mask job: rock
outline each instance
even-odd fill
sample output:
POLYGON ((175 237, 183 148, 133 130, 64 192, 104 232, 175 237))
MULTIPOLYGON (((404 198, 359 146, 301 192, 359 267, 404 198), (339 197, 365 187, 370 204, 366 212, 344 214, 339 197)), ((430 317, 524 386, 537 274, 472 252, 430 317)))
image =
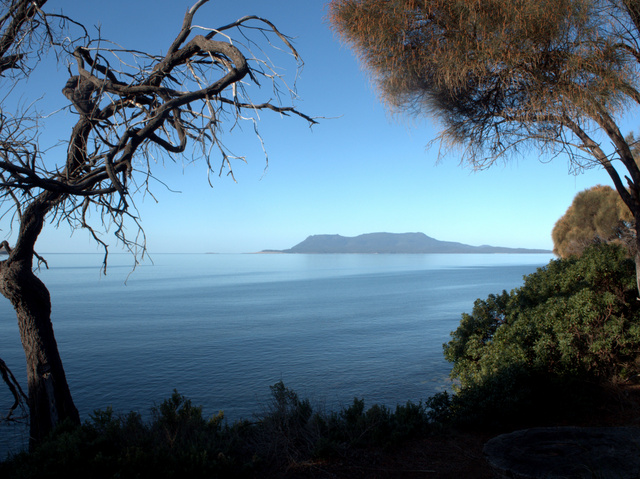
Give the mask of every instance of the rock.
POLYGON ((640 479, 640 428, 628 427, 549 427, 522 430, 498 436, 487 442, 484 448, 485 457, 498 478, 529 479, 537 478, 554 479, 596 478, 601 479, 640 479))

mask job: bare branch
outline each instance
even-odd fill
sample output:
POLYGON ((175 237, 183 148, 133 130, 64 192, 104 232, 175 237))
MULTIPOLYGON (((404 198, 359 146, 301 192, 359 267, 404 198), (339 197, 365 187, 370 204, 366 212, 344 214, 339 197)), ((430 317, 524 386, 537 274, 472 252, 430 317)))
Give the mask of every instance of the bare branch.
POLYGON ((26 404, 28 400, 20 385, 13 374, 4 361, 0 358, 0 375, 12 394, 14 402, 5 416, 0 415, 0 421, 11 421, 25 419, 27 413, 23 413, 19 418, 14 418, 13 415, 16 409, 20 408, 24 411, 26 411, 26 404))
MULTIPOLYGON (((86 29, 63 15, 43 11, 46 0, 2 0, 0 12, 0 72, 15 72, 10 81, 19 82, 37 72, 38 59, 46 53, 70 60, 68 82, 57 87, 71 104, 57 113, 78 115, 63 152, 47 151, 40 143, 39 130, 45 119, 32 105, 10 116, 6 105, 12 102, 8 94, 0 101, 0 216, 11 223, 2 245, 9 255, 0 264, 0 291, 15 307, 26 351, 38 351, 27 355, 31 441, 42 440, 58 420, 68 419, 79 424, 79 416, 69 392, 50 322, 50 294, 32 270, 35 259, 38 267, 47 262, 35 251, 35 244, 45 224, 67 224, 73 229, 84 228, 104 251, 103 269, 106 273, 109 246, 102 232, 113 233, 118 243, 132 254, 135 264, 146 255, 146 239, 135 201, 136 195, 151 193, 149 183, 154 180, 155 156, 192 154, 194 159, 203 158, 212 171, 209 154, 216 148, 233 178, 232 160, 242 158, 230 153, 221 141, 240 121, 252 121, 258 143, 263 144, 252 113, 264 110, 299 117, 314 125, 315 120, 297 110, 294 105, 278 101, 288 91, 292 103, 296 96, 282 72, 272 65, 265 51, 278 45, 293 55, 296 77, 302 62, 289 40, 270 21, 248 16, 233 25, 244 44, 225 33, 214 39, 215 29, 205 29, 207 35, 194 35, 193 18, 208 0, 198 0, 185 14, 180 31, 169 43, 166 55, 129 50, 100 37, 89 39, 86 29), (253 101, 246 92, 261 95, 259 80, 272 84, 267 97, 275 96, 276 100, 253 101)), ((11 417, 25 396, 5 364, 0 361, 0 373, 16 400, 7 417, 11 417)))
POLYGON ((47 0, 15 0, 2 18, 2 24, 11 17, 11 20, 2 31, 0 38, 0 74, 8 69, 16 68, 20 68, 20 62, 24 57, 24 53, 19 53, 18 49, 21 42, 21 37, 27 37, 39 26, 37 22, 32 23, 40 8, 45 4, 47 0), (17 53, 8 53, 13 49, 17 53))
MULTIPOLYGON (((54 52, 70 51, 74 65, 70 67, 71 76, 61 90, 79 116, 69 139, 65 162, 54 163, 39 149, 37 134, 39 115, 34 112, 14 122, 0 110, 0 196, 16 213, 17 222, 25 216, 24 207, 33 201, 50 210, 53 224, 68 223, 72 229, 84 228, 105 252, 104 267, 106 267, 109 247, 99 231, 110 229, 123 246, 136 254, 146 254, 144 232, 134 206, 137 192, 151 193, 149 182, 154 179, 155 158, 164 155, 192 155, 194 160, 203 157, 208 167, 207 180, 211 183, 211 171, 220 175, 225 171, 235 181, 233 162, 246 159, 229 151, 223 143, 225 131, 231 131, 239 122, 250 121, 257 141, 264 151, 266 164, 269 160, 258 126, 258 112, 263 110, 304 119, 311 127, 317 120, 282 101, 285 92, 295 101, 296 95, 283 71, 271 63, 268 53, 269 48, 290 53, 295 66, 294 85, 302 62, 291 41, 269 20, 255 16, 246 16, 217 29, 193 25, 194 17, 208 1, 199 0, 186 12, 180 29, 163 56, 122 47, 99 36, 94 40, 84 37, 86 31, 82 26, 80 37, 86 38, 85 43, 70 50, 67 44, 54 52), (260 82, 270 82, 272 100, 254 101, 247 92, 260 93, 260 82), (211 164, 211 156, 217 151, 220 158, 220 168, 211 164), (29 123, 33 124, 33 134, 29 135, 29 123), (204 30, 203 36, 193 33, 204 30)), ((46 2, 42 0, 33 14, 42 20, 40 24, 52 40, 57 35, 46 24, 46 18, 54 16, 39 8, 46 2)), ((6 12, 0 19, 0 30, 11 22, 11 12, 6 12)), ((65 18, 65 23, 74 27, 74 22, 65 18)))

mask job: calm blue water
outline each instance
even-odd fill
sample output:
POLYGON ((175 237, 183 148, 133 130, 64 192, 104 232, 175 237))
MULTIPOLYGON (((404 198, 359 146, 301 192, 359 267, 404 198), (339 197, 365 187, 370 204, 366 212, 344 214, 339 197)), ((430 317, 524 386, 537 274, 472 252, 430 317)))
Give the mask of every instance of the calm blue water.
MULTIPOLYGON (((442 345, 459 323, 461 312, 470 312, 474 299, 522 285, 522 277, 549 262, 551 255, 154 255, 154 264, 141 265, 131 274, 131 257, 112 254, 107 277, 100 275, 101 255, 52 255, 47 258, 51 269, 39 273, 52 294, 54 328, 74 399, 84 419, 95 409, 112 405, 116 411, 136 410, 144 414, 176 389, 212 414, 222 409, 228 419, 249 418, 262 411, 271 385, 280 380, 316 405, 330 409, 349 404, 355 396, 364 398, 367 404, 379 403, 391 406, 411 400, 416 402, 449 387, 447 379, 450 366, 442 358, 442 345)), ((26 387, 24 361, 15 316, 8 301, 0 297, 0 355, 26 387)), ((25 431, 0 427, 0 456, 25 439, 25 431)), ((4 387, 0 387, 0 414, 5 412, 12 399, 4 387)))

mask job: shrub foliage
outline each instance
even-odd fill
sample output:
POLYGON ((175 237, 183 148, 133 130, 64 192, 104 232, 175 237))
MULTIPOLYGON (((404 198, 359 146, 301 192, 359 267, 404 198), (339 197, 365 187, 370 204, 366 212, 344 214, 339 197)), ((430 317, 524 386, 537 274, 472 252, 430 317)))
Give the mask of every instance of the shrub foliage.
POLYGON ((429 432, 427 406, 410 402, 393 410, 375 405, 367 409, 362 399, 354 399, 354 403, 338 412, 326 413, 314 410, 309 400, 300 398, 280 381, 271 387, 272 397, 266 411, 254 421, 242 420, 229 425, 221 412, 208 419, 203 416, 202 409, 177 392, 152 410, 151 418, 146 422, 137 412, 119 416, 110 409, 96 411, 82 426, 64 423, 45 441, 32 451, 19 454, 0 464, 0 477, 23 478, 65 478, 69 477, 114 478, 146 478, 279 477, 296 465, 329 456, 344 457, 359 447, 393 447, 410 437, 429 432))
POLYGON ((451 375, 457 382, 457 395, 435 398, 436 409, 442 414, 464 416, 476 422, 482 418, 484 422, 508 417, 510 411, 519 416, 530 407, 532 415, 548 414, 550 410, 565 414, 586 398, 594 399, 592 392, 593 386, 611 381, 629 380, 638 374, 638 353, 640 349, 640 305, 635 288, 634 264, 622 247, 610 244, 596 244, 586 249, 582 256, 551 261, 547 266, 526 277, 522 287, 476 301, 471 314, 463 314, 459 327, 453 332, 451 341, 444 345, 445 358, 453 363, 451 375))

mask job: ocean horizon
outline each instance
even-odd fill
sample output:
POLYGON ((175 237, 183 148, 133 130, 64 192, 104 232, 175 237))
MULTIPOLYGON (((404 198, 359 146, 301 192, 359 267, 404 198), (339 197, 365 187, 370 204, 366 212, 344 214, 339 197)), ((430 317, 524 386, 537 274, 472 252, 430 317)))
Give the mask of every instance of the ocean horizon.
MULTIPOLYGON (((264 410, 270 395, 269 386, 281 381, 317 407, 333 410, 350 404, 354 397, 363 398, 366 405, 383 404, 390 407, 410 401, 419 402, 452 386, 448 377, 451 366, 443 359, 442 346, 458 325, 462 312, 470 312, 476 299, 520 286, 524 277, 554 258, 549 254, 377 254, 154 254, 152 263, 144 263, 133 269, 130 255, 110 255, 107 276, 101 274, 102 254, 48 254, 49 268, 38 273, 51 292, 53 325, 71 391, 83 421, 95 410, 111 406, 117 412, 139 411, 146 418, 151 407, 169 397, 174 389, 189 398, 209 416, 223 410, 227 420, 250 419, 264 410)), ((26 390, 25 365, 15 315, 8 300, 0 301, 0 355, 26 390)), ((26 444, 26 428, 1 426, 0 454, 18 450, 26 444)), ((6 388, 0 390, 0 411, 5 412, 13 400, 6 388)))

